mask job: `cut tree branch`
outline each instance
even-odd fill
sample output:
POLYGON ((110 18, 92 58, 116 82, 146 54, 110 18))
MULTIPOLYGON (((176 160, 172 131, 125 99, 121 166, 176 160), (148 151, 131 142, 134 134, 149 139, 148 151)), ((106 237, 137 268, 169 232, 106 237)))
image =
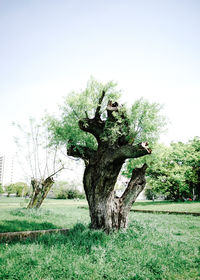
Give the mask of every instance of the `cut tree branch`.
POLYGON ((143 142, 136 145, 126 145, 122 146, 115 151, 112 158, 113 161, 124 160, 130 158, 136 158, 149 154, 151 154, 152 150, 148 147, 148 143, 147 142, 143 142))
POLYGON ((79 125, 80 129, 86 132, 88 132, 92 134, 97 140, 98 142, 100 138, 101 133, 102 134, 104 126, 105 126, 105 122, 103 121, 99 118, 95 118, 91 119, 87 118, 83 118, 85 119, 79 120, 79 125))
POLYGON ((111 99, 110 101, 109 99, 107 106, 106 111, 107 109, 108 118, 112 117, 112 113, 115 112, 119 111, 118 110, 118 106, 119 106, 117 102, 112 103, 111 99))
POLYGON ((85 162, 85 160, 89 160, 96 155, 96 151, 87 147, 82 146, 78 146, 72 145, 68 148, 67 147, 67 152, 68 156, 70 156, 83 159, 85 162))

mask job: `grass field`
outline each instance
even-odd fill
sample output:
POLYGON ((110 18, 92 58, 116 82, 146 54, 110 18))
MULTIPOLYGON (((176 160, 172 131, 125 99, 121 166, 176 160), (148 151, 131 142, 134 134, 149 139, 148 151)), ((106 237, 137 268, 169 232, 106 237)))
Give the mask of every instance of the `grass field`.
MULTIPOLYGON (((126 233, 122 231, 108 235, 100 231, 93 231, 88 228, 89 218, 86 201, 47 200, 41 210, 37 211, 23 209, 25 203, 24 199, 10 198, 0 198, 0 231, 4 231, 66 227, 71 229, 66 235, 56 234, 42 236, 35 240, 29 240, 0 245, 0 279, 22 280, 27 279, 39 280, 68 279, 83 279, 87 280, 104 279, 134 280, 159 279, 200 279, 200 217, 156 214, 147 214, 131 212, 129 217, 130 225, 126 233)), ((157 207, 170 207, 174 208, 172 203, 157 203, 157 207)), ((186 203, 187 209, 191 206, 198 210, 199 203, 186 203)), ((148 206, 147 202, 139 202, 134 206, 139 208, 148 206)), ((156 206, 150 202, 149 207, 156 206)))
POLYGON ((200 202, 187 201, 183 202, 179 202, 161 201, 140 201, 142 202, 137 202, 133 204, 133 209, 149 210, 160 211, 166 211, 185 212, 193 212, 200 213, 200 202))

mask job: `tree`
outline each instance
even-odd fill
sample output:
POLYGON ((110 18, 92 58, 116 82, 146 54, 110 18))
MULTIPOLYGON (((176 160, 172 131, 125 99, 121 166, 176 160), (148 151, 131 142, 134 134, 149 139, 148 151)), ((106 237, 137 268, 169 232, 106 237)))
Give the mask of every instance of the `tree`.
POLYGON ((31 183, 32 191, 31 198, 27 207, 28 208, 39 208, 46 197, 49 191, 54 183, 54 176, 60 172, 64 167, 63 163, 59 160, 57 160, 58 152, 58 146, 50 147, 48 145, 48 131, 45 122, 43 121, 37 123, 35 119, 29 119, 29 128, 25 128, 18 125, 18 127, 22 133, 22 136, 19 138, 15 137, 15 141, 18 147, 18 151, 20 152, 19 157, 21 160, 23 167, 26 166, 24 170, 31 183), (25 160, 25 166, 24 164, 24 158, 25 160))
POLYGON ((200 137, 194 137, 194 139, 190 140, 188 143, 188 151, 186 161, 187 164, 190 168, 190 172, 187 173, 187 181, 190 186, 191 192, 192 192, 192 196, 194 200, 200 200, 200 137))
POLYGON ((168 147, 163 146, 159 145, 156 149, 155 155, 153 155, 153 160, 147 172, 149 178, 148 181, 155 193, 164 195, 167 199, 171 199, 176 201, 181 200, 190 196, 190 190, 189 186, 186 181, 186 172, 189 172, 190 167, 186 165, 184 161, 185 149, 185 144, 178 142, 180 143, 173 143, 168 147))
POLYGON ((145 185, 145 171, 148 165, 144 164, 141 168, 134 169, 127 187, 121 198, 115 197, 114 188, 119 173, 126 159, 141 157, 148 154, 151 154, 151 150, 148 146, 147 139, 151 142, 155 141, 163 125, 163 119, 159 114, 161 107, 155 103, 151 104, 141 99, 135 102, 131 109, 127 109, 125 105, 120 106, 118 102, 120 94, 116 89, 116 85, 112 82, 103 85, 91 78, 85 90, 77 94, 73 92, 68 95, 62 108, 62 115, 60 120, 53 117, 49 117, 49 129, 52 134, 52 144, 62 143, 66 145, 68 155, 77 158, 81 158, 85 164, 85 169, 83 179, 84 188, 89 206, 91 221, 91 227, 95 229, 104 229, 108 232, 113 229, 127 228, 128 213, 133 203, 145 185))
POLYGON ((1 183, 0 185, 0 194, 4 193, 4 191, 1 183))
POLYGON ((4 186, 6 193, 7 191, 7 197, 10 197, 10 195, 15 193, 15 188, 14 184, 7 184, 4 186))
POLYGON ((28 194, 29 188, 27 184, 23 182, 18 182, 14 184, 14 187, 17 198, 18 197, 26 196, 28 194))
POLYGON ((183 200, 187 198, 199 199, 199 184, 200 180, 199 176, 200 164, 200 141, 198 138, 194 138, 194 139, 185 144, 181 142, 173 143, 168 147, 160 144, 155 146, 152 154, 150 158, 146 158, 134 160, 130 161, 127 165, 125 174, 130 176, 132 168, 140 166, 145 163, 149 166, 146 172, 148 185, 147 191, 151 196, 160 195, 164 195, 167 199, 178 200, 183 200))

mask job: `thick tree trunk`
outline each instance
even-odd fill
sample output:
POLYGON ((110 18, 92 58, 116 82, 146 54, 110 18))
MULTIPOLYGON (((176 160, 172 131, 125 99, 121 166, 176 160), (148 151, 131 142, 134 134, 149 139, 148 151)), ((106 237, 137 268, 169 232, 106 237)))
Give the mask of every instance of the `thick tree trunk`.
POLYGON ((121 198, 115 197, 114 191, 114 187, 119 173, 124 161, 114 162, 108 160, 109 156, 108 154, 108 158, 97 161, 95 165, 90 164, 86 167, 84 175, 84 187, 89 206, 90 215, 91 219, 91 227, 95 229, 102 229, 108 232, 118 229, 126 228, 128 224, 128 214, 132 206, 132 204, 143 189, 145 185, 145 181, 144 177, 146 166, 143 166, 142 168, 134 170, 132 177, 127 188, 121 198))
POLYGON ((98 162, 94 165, 90 164, 86 167, 83 180, 84 186, 85 191, 89 206, 91 221, 91 227, 95 229, 104 229, 107 231, 118 228, 119 203, 119 200, 115 199, 114 194, 114 187, 120 170, 123 163, 115 164, 117 165, 111 164, 107 164, 105 159, 98 162))
POLYGON ((115 198, 114 196, 114 192, 112 192, 109 197, 110 198, 106 198, 96 197, 93 203, 89 206, 90 211, 91 223, 91 227, 95 229, 102 229, 109 233, 110 231, 127 227, 128 217, 128 212, 124 212, 121 203, 121 199, 119 198, 115 198))

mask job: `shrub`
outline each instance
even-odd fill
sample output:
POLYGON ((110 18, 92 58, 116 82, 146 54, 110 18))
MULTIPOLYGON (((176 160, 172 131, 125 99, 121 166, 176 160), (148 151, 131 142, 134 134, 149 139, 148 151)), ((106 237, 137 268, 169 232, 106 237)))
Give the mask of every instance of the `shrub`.
POLYGON ((75 183, 69 183, 64 181, 60 181, 55 183, 52 190, 53 192, 54 197, 58 199, 77 199, 75 198, 83 199, 85 198, 85 194, 77 190, 76 187, 75 183))
POLYGON ((58 191, 57 194, 56 198, 59 199, 75 199, 79 198, 80 199, 84 199, 85 197, 85 195, 77 190, 68 189, 70 190, 64 189, 60 189, 59 193, 58 191))
POLYGON ((84 199, 85 197, 85 195, 79 191, 77 190, 68 190, 68 199, 77 199, 75 198, 84 199))
POLYGON ((59 199, 67 199, 68 197, 68 190, 64 189, 59 189, 56 193, 56 198, 59 199))

